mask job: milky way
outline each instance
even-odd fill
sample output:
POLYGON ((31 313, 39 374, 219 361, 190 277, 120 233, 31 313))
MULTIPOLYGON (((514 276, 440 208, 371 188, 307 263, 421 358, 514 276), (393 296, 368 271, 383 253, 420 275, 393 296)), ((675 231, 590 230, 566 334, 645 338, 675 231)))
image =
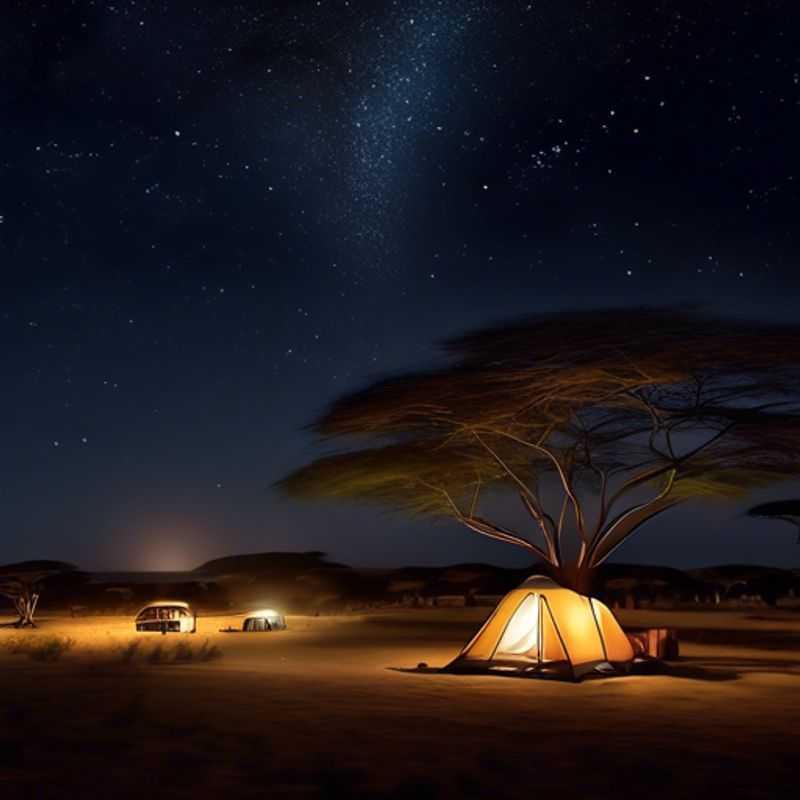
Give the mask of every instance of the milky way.
MULTIPOLYGON (((0 152, 0 256, 2 260, 3 446, 0 455, 3 561, 35 556, 64 557, 88 566, 155 565, 158 539, 175 530, 168 568, 232 551, 317 547, 346 562, 513 560, 503 548, 447 527, 420 526, 359 509, 302 508, 276 498, 270 484, 316 451, 303 427, 328 401, 376 376, 432 363, 435 341, 471 326, 542 309, 677 302, 759 317, 796 315, 800 81, 798 13, 791 2, 530 2, 320 0, 168 3, 152 0, 15 2, 3 11, 0 152)), ((698 509, 680 527, 704 542, 696 560, 717 558, 723 538, 731 560, 764 559, 751 529, 732 511, 698 509)), ((620 557, 670 561, 672 549, 658 525, 620 557)), ((776 536, 768 557, 776 564, 792 557, 791 543, 776 536)))

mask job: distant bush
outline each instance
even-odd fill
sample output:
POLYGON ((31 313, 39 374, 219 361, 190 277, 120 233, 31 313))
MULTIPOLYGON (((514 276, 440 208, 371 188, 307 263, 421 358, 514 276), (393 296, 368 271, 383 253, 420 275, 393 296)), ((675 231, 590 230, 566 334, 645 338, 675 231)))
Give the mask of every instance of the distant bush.
POLYGON ((31 642, 26 652, 32 660, 43 662, 56 662, 75 645, 75 640, 69 637, 55 635, 36 639, 31 642))

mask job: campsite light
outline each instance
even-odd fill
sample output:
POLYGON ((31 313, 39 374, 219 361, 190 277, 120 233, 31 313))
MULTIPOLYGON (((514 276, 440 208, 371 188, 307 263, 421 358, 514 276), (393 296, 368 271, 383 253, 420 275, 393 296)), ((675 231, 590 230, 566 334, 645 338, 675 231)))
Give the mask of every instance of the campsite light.
POLYGON ((255 617, 277 617, 282 616, 281 613, 273 609, 263 609, 254 611, 248 613, 248 616, 255 617))
POLYGON ((243 623, 243 631, 261 631, 282 630, 287 627, 284 615, 273 609, 269 608, 247 613, 243 623))

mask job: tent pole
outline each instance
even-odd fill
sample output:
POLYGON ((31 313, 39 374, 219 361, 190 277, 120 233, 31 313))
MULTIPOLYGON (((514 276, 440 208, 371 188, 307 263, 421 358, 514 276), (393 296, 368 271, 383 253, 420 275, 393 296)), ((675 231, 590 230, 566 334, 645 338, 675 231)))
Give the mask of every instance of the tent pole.
POLYGON ((538 619, 537 642, 537 663, 540 668, 543 660, 542 657, 542 649, 543 639, 542 634, 543 622, 542 599, 542 595, 537 595, 538 609, 538 619))
POLYGON ((593 618, 598 634, 600 640, 601 646, 605 661, 609 661, 608 657, 607 650, 602 632, 596 613, 594 602, 592 598, 588 598, 593 618))
POLYGON ((542 598, 547 604, 547 608, 551 621, 556 632, 563 650, 571 669, 572 669, 572 660, 560 630, 547 600, 543 595, 542 598))

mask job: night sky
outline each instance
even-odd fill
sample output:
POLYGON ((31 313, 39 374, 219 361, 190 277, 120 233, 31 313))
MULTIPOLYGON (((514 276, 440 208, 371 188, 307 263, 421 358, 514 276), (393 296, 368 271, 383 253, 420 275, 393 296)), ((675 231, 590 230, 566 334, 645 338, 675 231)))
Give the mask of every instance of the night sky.
MULTIPOLYGON (((436 341, 469 328, 531 312, 564 308, 690 302, 730 314, 770 318, 796 315, 799 288, 800 13, 795 2, 726 0, 370 1, 5 0, 0 31, 0 333, 1 338, 0 563, 39 557, 67 559, 86 568, 179 569, 234 552, 322 549, 338 560, 363 566, 469 561, 522 564, 527 555, 449 524, 414 523, 373 509, 303 505, 280 498, 269 486, 321 451, 302 427, 339 394, 383 375, 436 363, 436 341)), ((689 566, 740 561, 793 565, 800 562, 791 527, 742 519, 743 506, 687 506, 652 523, 619 552, 618 559, 689 566)), ((792 495, 793 486, 752 499, 792 495)))

